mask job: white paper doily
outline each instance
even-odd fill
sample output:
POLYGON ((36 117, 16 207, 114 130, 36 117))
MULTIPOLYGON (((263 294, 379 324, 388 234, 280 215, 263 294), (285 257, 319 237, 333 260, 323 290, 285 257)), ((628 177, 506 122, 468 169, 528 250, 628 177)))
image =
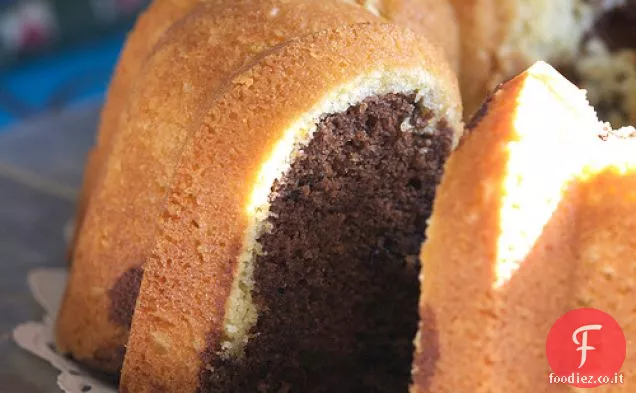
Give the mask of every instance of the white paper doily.
POLYGON ((31 271, 28 276, 28 284, 32 294, 38 303, 44 308, 46 314, 42 322, 29 322, 19 325, 13 332, 14 339, 19 346, 37 356, 48 361, 54 367, 60 371, 57 381, 60 388, 67 393, 118 393, 116 388, 93 377, 72 361, 58 354, 55 350, 53 343, 53 327, 67 279, 67 270, 62 268, 54 269, 47 269, 43 268, 31 271))

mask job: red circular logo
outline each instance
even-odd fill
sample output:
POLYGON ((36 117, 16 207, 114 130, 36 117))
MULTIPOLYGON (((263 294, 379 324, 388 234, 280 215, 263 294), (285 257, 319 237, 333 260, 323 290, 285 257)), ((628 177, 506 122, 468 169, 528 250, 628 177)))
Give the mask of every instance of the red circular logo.
POLYGON ((549 364, 553 371, 549 378, 551 383, 561 383, 576 387, 590 388, 608 384, 623 384, 623 379, 620 371, 626 356, 626 340, 623 332, 617 321, 610 315, 600 310, 589 308, 582 308, 570 311, 557 320, 549 332, 546 347, 546 353, 549 364))

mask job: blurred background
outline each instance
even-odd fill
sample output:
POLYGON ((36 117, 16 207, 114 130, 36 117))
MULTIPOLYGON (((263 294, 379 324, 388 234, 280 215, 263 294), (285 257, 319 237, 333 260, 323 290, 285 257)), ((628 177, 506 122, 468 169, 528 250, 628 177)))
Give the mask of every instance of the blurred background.
POLYGON ((126 33, 139 11, 146 6, 147 0, 0 0, 0 132, 8 126, 43 112, 58 110, 83 101, 101 98, 105 89, 126 33))
POLYGON ((85 157, 93 143, 105 91, 125 38, 137 15, 147 4, 149 0, 0 0, 0 392, 57 393, 56 373, 50 365, 18 348, 12 339, 12 330, 21 322, 42 320, 42 310, 32 297, 27 284, 27 274, 35 268, 58 268, 67 266, 64 231, 69 229, 70 221, 74 214, 78 189, 81 184, 85 157))

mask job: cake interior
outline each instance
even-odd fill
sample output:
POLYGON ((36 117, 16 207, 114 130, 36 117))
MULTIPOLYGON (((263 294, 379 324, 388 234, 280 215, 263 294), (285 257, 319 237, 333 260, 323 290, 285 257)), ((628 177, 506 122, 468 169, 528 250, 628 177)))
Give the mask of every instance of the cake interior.
POLYGON ((230 356, 223 349, 224 336, 209 336, 210 346, 202 354, 203 366, 200 373, 200 384, 202 392, 407 392, 410 381, 413 343, 417 329, 419 289, 419 253, 437 184, 453 142, 453 132, 444 119, 434 119, 433 111, 423 108, 415 93, 392 93, 368 98, 342 112, 323 117, 309 142, 292 161, 290 167, 272 186, 265 232, 258 239, 260 253, 252 261, 253 278, 251 297, 257 316, 242 354, 230 356))

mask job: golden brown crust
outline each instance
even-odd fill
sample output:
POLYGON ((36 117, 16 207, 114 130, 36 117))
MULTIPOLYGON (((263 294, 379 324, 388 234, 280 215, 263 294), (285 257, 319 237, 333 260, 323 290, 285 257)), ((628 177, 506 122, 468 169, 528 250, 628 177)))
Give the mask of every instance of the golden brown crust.
POLYGON ((409 28, 415 32, 424 36, 434 43, 440 45, 445 52, 454 71, 459 72, 460 58, 460 51, 459 28, 453 7, 448 0, 381 0, 378 7, 381 15, 390 21, 409 28))
MULTIPOLYGON (((249 0, 233 1, 229 7, 226 0, 209 0, 186 19, 179 22, 168 32, 169 36, 145 63, 138 77, 136 88, 132 93, 117 134, 113 135, 112 151, 105 162, 104 175, 96 187, 76 246, 75 257, 64 302, 57 323, 57 342, 61 350, 70 352, 79 360, 91 360, 97 350, 114 352, 126 342, 127 329, 111 322, 108 317, 110 304, 108 293, 122 273, 145 262, 154 233, 154 223, 172 177, 173 166, 190 129, 189 125, 206 106, 205 102, 222 86, 227 77, 271 47, 295 36, 341 24, 380 21, 361 7, 338 1, 266 0, 249 0)), ((118 366, 116 360, 102 364, 104 369, 112 371, 118 366)))
POLYGON ((139 18, 133 30, 129 35, 113 74, 102 112, 97 137, 96 145, 88 154, 84 172, 82 187, 79 194, 75 222, 74 234, 69 246, 71 256, 93 191, 100 180, 101 174, 106 158, 110 151, 113 138, 119 127, 120 116, 126 105, 130 91, 135 82, 142 65, 157 41, 170 25, 185 15, 188 11, 202 0, 155 0, 139 18))
POLYGON ((128 352, 122 376, 122 387, 130 391, 147 392, 152 385, 166 392, 195 392, 200 364, 199 354, 207 345, 208 332, 221 330, 228 296, 248 222, 246 209, 261 166, 290 124, 337 88, 360 76, 380 70, 413 69, 428 73, 437 84, 438 103, 448 108, 445 114, 454 128, 459 129, 461 113, 458 89, 454 74, 439 51, 408 31, 393 25, 363 24, 317 33, 297 39, 271 53, 248 70, 236 76, 209 109, 204 121, 185 149, 160 222, 160 230, 151 256, 148 261, 128 346, 128 352))
POLYGON ((500 18, 501 9, 497 0, 451 0, 456 12, 460 33, 461 62, 459 77, 466 117, 470 117, 478 108, 481 102, 489 94, 489 83, 497 77, 492 74, 497 72, 496 52, 502 41, 501 35, 503 22, 500 18))

